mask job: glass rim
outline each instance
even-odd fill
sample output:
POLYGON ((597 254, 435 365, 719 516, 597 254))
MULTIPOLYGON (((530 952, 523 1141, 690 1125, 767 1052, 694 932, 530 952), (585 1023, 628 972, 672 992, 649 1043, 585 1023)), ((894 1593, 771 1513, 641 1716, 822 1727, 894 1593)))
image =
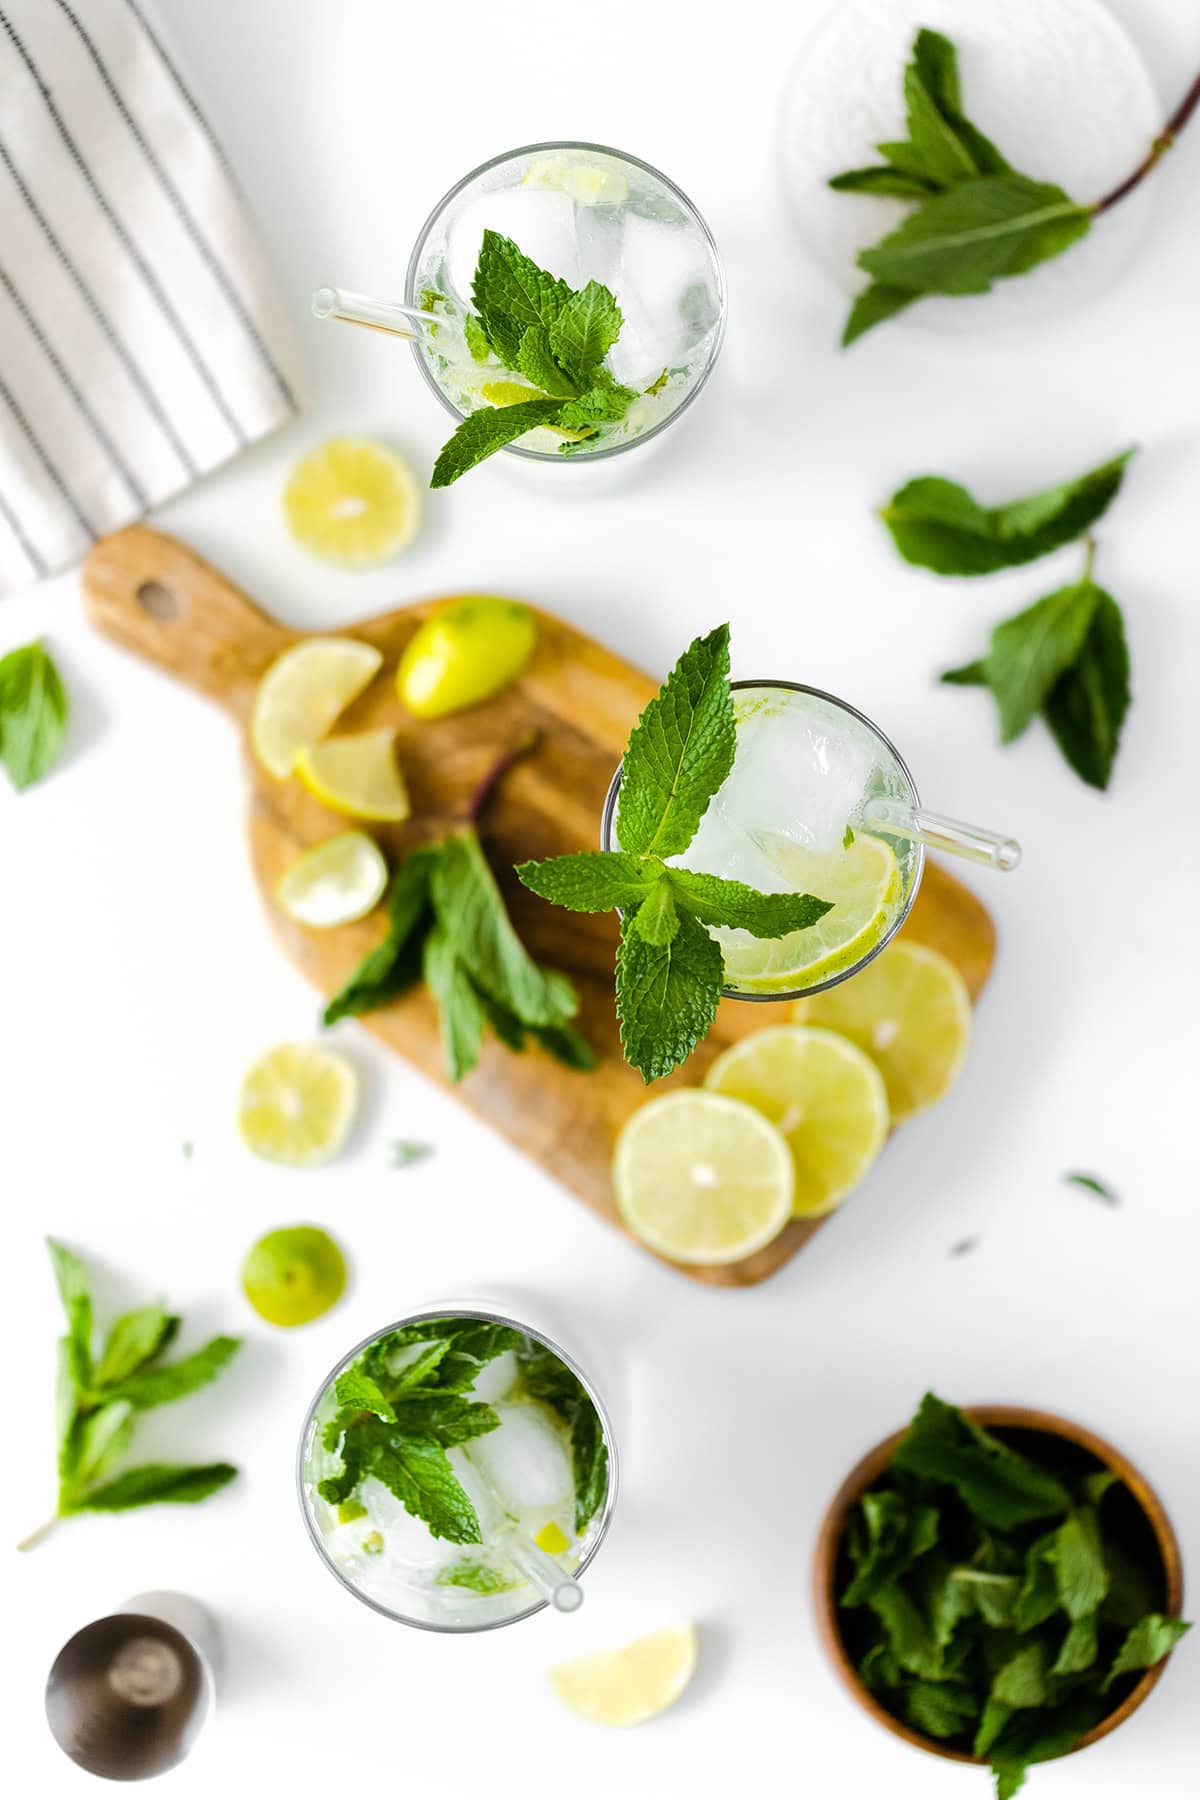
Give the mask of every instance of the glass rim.
MULTIPOLYGON (((902 907, 888 929, 864 956, 847 968, 814 985, 768 993, 747 992, 735 987, 721 987, 721 998, 750 1003, 769 1003, 795 1000, 826 991, 859 972, 884 950, 907 920, 921 883, 926 863, 926 846, 914 840, 915 860, 914 874, 902 907)), ((729 682, 732 689, 771 688, 810 695, 853 717, 866 727, 891 755, 905 780, 914 808, 920 805, 920 797, 908 765, 890 739, 872 719, 851 704, 828 692, 810 685, 777 678, 763 679, 741 679, 729 682)), ((623 764, 622 758, 612 777, 603 808, 600 839, 602 851, 614 848, 614 830, 623 764)))
MULTIPOLYGON (((719 316, 711 334, 711 346, 703 369, 678 406, 647 431, 578 457, 564 457, 557 451, 526 450, 514 444, 503 446, 503 454, 542 464, 583 466, 609 459, 655 439, 686 412, 706 384, 722 349, 728 317, 727 284, 722 260, 711 229, 693 201, 674 181, 643 159, 612 146, 581 140, 555 140, 522 145, 498 154, 471 170, 443 194, 421 225, 411 253, 405 279, 405 304, 416 305, 417 275, 423 250, 434 227, 450 204, 473 182, 508 161, 542 152, 579 150, 612 157, 640 169, 655 179, 677 199, 697 225, 707 247, 716 276, 719 316)), ((450 415, 461 423, 466 416, 436 382, 417 338, 411 340, 409 348, 425 380, 450 415)))
POLYGON ((550 1604, 541 1597, 519 1612, 474 1624, 458 1625, 410 1617, 363 1592, 333 1561, 316 1526, 305 1488, 305 1464, 309 1433, 321 1401, 336 1379, 364 1350, 390 1332, 431 1319, 458 1318, 503 1324, 541 1342, 580 1381, 597 1411, 608 1456, 608 1475, 604 1503, 595 1518, 594 1540, 571 1572, 577 1579, 589 1567, 606 1536, 615 1503, 618 1484, 618 1453, 611 1418, 600 1394, 578 1362, 549 1335, 512 1316, 483 1305, 453 1304, 414 1311, 372 1332, 336 1361, 321 1383, 306 1410, 298 1444, 295 1466, 297 1497, 306 1530, 323 1566, 352 1596, 382 1616, 406 1626, 449 1636, 499 1629, 531 1617, 550 1604))

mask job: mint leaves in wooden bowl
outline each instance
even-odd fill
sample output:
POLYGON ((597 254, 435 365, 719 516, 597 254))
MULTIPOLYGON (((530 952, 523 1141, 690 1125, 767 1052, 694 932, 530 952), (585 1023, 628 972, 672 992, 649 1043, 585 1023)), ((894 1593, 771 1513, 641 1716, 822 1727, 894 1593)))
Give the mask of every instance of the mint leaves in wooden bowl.
POLYGON ((876 1447, 850 1473, 829 1508, 818 1539, 815 1568, 816 1613, 824 1644, 846 1686, 876 1721, 920 1748, 954 1760, 991 1764, 998 1800, 1013 1800, 1032 1765, 1077 1750, 1114 1730, 1141 1704, 1159 1677, 1164 1659, 1188 1627, 1181 1619, 1182 1575, 1178 1544, 1158 1498, 1129 1461, 1095 1434, 1054 1415, 1017 1407, 982 1407, 961 1411, 927 1393, 909 1427, 876 1447))

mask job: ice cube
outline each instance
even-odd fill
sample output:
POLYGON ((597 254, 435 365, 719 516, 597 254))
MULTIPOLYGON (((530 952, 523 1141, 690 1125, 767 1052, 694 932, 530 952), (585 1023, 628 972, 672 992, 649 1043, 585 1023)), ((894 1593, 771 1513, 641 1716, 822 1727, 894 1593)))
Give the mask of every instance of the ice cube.
POLYGON ((508 1349, 482 1366, 475 1378, 471 1391, 473 1399, 491 1404, 503 1398, 515 1384, 519 1372, 515 1352, 508 1349))
POLYGON ((564 192, 517 187, 480 194, 467 202, 449 226, 447 249, 447 268, 451 287, 460 304, 470 309, 472 284, 485 229, 491 229, 515 241, 521 251, 541 267, 575 287, 580 286, 575 224, 575 208, 564 192))
POLYGON ((615 273, 615 293, 626 321, 610 357, 617 379, 637 387, 655 379, 662 369, 685 358, 693 333, 683 310, 684 297, 691 288, 708 283, 710 270, 705 246, 691 226, 665 223, 632 213, 625 217, 619 261, 615 273))
POLYGON ((572 1463, 566 1443, 556 1420, 538 1402, 502 1404, 496 1408, 502 1422, 497 1429, 471 1441, 469 1458, 506 1507, 514 1514, 554 1508, 573 1490, 572 1463))
POLYGON ((832 852, 840 846, 847 822, 859 806, 876 762, 876 744, 863 725, 812 696, 799 694, 768 703, 743 717, 738 727, 735 761, 729 777, 713 803, 720 817, 750 836, 781 837, 813 852, 832 852))

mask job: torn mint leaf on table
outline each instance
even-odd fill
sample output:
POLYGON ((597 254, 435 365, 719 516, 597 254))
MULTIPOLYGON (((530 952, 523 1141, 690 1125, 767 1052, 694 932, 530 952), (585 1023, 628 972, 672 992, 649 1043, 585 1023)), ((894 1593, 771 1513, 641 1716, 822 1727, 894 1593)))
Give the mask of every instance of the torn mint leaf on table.
POLYGON ((56 665, 41 643, 37 641, 0 656, 0 757, 15 788, 20 792, 45 776, 60 756, 69 716, 68 696, 56 665))

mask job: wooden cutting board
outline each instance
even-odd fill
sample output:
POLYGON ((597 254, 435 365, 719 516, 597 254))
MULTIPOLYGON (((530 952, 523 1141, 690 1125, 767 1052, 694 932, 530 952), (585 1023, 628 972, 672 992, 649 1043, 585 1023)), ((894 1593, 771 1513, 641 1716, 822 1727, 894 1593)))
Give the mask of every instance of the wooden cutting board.
MULTIPOLYGON (((392 725, 413 803, 412 820, 376 830, 389 859, 460 821, 469 795, 500 754, 533 728, 539 745, 505 777, 482 819, 481 835, 519 932, 538 961, 568 972, 581 994, 580 1028, 600 1058, 595 1072, 575 1074, 537 1052, 513 1055, 489 1038, 480 1064, 454 1091, 462 1102, 618 1227, 609 1181, 611 1147, 620 1125, 647 1095, 641 1079, 622 1059, 614 1013, 615 917, 569 914, 530 895, 511 874, 514 862, 597 846, 602 806, 632 724, 657 687, 655 681, 553 615, 539 612, 539 648, 519 683, 477 708, 443 720, 419 723, 403 711, 391 680, 396 658, 436 602, 425 600, 363 623, 349 632, 384 652, 385 669, 339 720, 339 731, 392 725)), ((221 705, 245 735, 258 679, 276 656, 302 635, 279 625, 184 544, 144 527, 133 527, 97 543, 82 572, 85 607, 98 630, 221 705)), ((383 914, 331 931, 314 931, 292 921, 275 902, 277 883, 302 850, 348 826, 294 780, 278 782, 246 750, 249 845, 255 874, 275 934, 286 952, 325 997, 331 995, 383 933, 383 914)), ((976 998, 988 978, 994 954, 994 927, 977 898, 931 861, 905 931, 951 956, 976 998)), ((428 1076, 445 1085, 435 1008, 419 987, 362 1023, 428 1076)), ((784 1265, 822 1224, 795 1222, 769 1247, 731 1266, 685 1269, 694 1279, 725 1287, 757 1283, 784 1265)), ((699 1080, 717 1051, 768 1022, 769 1008, 726 1000, 711 1034, 683 1070, 655 1088, 699 1080)))

